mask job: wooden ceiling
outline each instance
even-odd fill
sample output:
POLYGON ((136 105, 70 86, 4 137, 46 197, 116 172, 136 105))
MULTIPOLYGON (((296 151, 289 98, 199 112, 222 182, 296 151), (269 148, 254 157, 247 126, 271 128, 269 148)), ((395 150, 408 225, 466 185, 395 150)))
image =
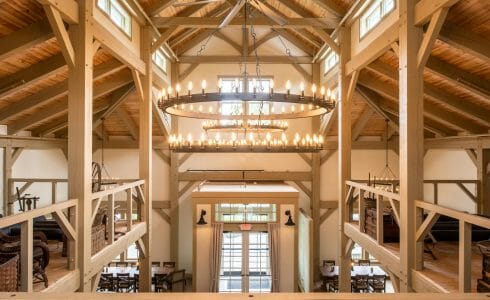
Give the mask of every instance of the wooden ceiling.
MULTIPOLYGON (((67 132, 67 68, 42 8, 36 0, 0 0, 0 124, 7 125, 9 134, 14 134, 22 130, 30 130, 34 136, 65 136, 67 132)), ((486 0, 461 0, 451 8, 424 72, 425 90, 425 124, 427 136, 444 136, 488 133, 490 128, 490 27, 490 2, 486 0)), ((103 49, 98 49, 94 59, 95 94, 94 107, 94 132, 101 138, 101 117, 105 118, 105 134, 112 136, 128 136, 137 140, 138 126, 138 103, 129 70, 103 49)), ((352 118, 357 136, 384 136, 386 117, 396 122, 398 111, 398 100, 397 77, 398 59, 394 51, 389 51, 362 70, 354 99, 352 118)), ((262 0, 264 7, 278 15, 291 18, 324 18, 338 23, 357 1, 351 0, 262 0)), ((192 0, 138 0, 150 17, 226 17, 239 0, 225 0, 190 6, 178 6, 192 0)), ((275 33, 290 41, 313 57, 324 44, 324 36, 333 30, 308 28, 275 28, 275 33)), ((209 36, 209 28, 181 28, 176 26, 159 30, 168 36, 168 43, 177 56, 182 54, 209 36)), ((153 134, 162 136, 163 132, 155 121, 153 134)), ((336 135, 336 123, 329 127, 328 135, 336 135)), ((264 11, 256 10, 257 17, 264 11)), ((238 10, 237 17, 243 13, 238 10)))

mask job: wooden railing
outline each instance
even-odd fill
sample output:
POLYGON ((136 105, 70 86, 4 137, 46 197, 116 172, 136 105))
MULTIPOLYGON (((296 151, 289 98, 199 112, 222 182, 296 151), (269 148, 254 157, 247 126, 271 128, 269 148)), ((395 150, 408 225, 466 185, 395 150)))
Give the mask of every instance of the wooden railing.
POLYGON ((51 185, 51 204, 55 204, 57 201, 57 187, 59 183, 66 183, 69 181, 66 179, 39 178, 8 178, 8 188, 9 192, 8 207, 6 211, 6 215, 12 215, 14 212, 15 199, 17 199, 16 189, 14 188, 16 183, 23 183, 23 185, 19 187, 19 192, 21 195, 29 188, 35 183, 46 183, 51 185))
POLYGON ((97 213, 103 201, 107 203, 107 207, 108 243, 110 244, 114 243, 115 215, 117 210, 126 212, 126 227, 128 232, 132 229, 133 223, 132 217, 133 209, 133 200, 136 200, 137 208, 137 220, 141 221, 141 206, 145 201, 144 194, 142 189, 145 183, 143 179, 125 183, 106 190, 100 191, 92 194, 92 210, 91 223, 93 223, 97 213), (116 195, 120 193, 126 193, 125 205, 125 209, 116 209, 115 200, 116 195))
POLYGON ((451 217, 459 221, 459 267, 458 282, 459 292, 471 292, 472 243, 471 235, 472 233, 472 225, 479 226, 490 230, 490 219, 488 218, 470 214, 419 200, 415 202, 416 207, 424 210, 428 215, 422 224, 418 228, 416 232, 416 242, 424 241, 423 240, 436 222, 440 215, 451 217))
MULTIPOLYGON (((75 222, 69 220, 75 220, 74 216, 77 216, 77 207, 78 199, 69 200, 45 207, 35 209, 25 212, 5 217, 0 219, 0 228, 5 228, 13 225, 20 224, 21 232, 20 241, 21 241, 20 266, 20 291, 31 292, 33 288, 32 284, 33 282, 33 219, 40 216, 51 214, 65 234, 69 243, 69 249, 76 249, 77 233, 77 227, 75 222), (64 211, 68 212, 66 215, 64 211)), ((72 256, 72 252, 68 250, 68 259, 67 268, 74 271, 76 264, 76 257, 72 256)))

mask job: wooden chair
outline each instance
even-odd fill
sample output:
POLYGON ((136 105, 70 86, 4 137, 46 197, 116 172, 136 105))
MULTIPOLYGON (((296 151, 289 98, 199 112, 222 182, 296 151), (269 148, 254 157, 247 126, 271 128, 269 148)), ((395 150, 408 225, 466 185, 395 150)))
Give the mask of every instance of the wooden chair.
POLYGON ((182 284, 182 292, 186 291, 185 290, 186 283, 185 274, 185 269, 181 269, 173 272, 168 275, 166 281, 167 279, 167 289, 172 292, 177 284, 182 284))
POLYGON ((369 280, 369 276, 367 275, 356 275, 354 278, 353 282, 352 280, 351 288, 352 292, 360 293, 362 292, 366 293, 369 292, 369 286, 368 282, 369 280))
POLYGON ((131 290, 132 286, 129 273, 117 273, 116 276, 117 292, 128 292, 131 290))
POLYGON ((361 266, 370 266, 370 260, 366 259, 368 260, 359 259, 358 261, 358 265, 361 266))
POLYGON ((128 263, 126 262, 116 262, 115 265, 116 263, 116 267, 127 267, 128 265, 128 263))
POLYGON ((167 274, 163 274, 157 273, 154 275, 155 281, 155 285, 154 283, 155 288, 155 292, 167 292, 168 290, 168 283, 167 279, 168 275, 167 274))
POLYGON ((338 275, 334 275, 331 281, 331 282, 328 287, 328 291, 331 292, 338 292, 339 290, 339 279, 338 275))
POLYGON ((139 274, 134 274, 133 281, 133 291, 135 292, 139 292, 139 274))
POLYGON ((115 291, 114 284, 114 278, 113 274, 109 273, 111 274, 101 274, 100 281, 99 280, 98 290, 101 291, 115 291))
POLYGON ((151 265, 153 266, 151 267, 160 267, 161 265, 159 261, 152 261, 151 265))
POLYGON ((386 275, 373 275, 373 277, 369 284, 370 285, 373 292, 385 293, 386 291, 386 275))

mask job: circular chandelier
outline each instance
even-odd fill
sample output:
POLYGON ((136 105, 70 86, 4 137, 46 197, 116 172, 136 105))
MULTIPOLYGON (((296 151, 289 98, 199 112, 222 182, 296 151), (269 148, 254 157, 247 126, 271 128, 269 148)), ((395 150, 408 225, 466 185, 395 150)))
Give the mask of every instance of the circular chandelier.
MULTIPOLYGON (((161 91, 157 103, 162 112, 177 117, 204 119, 202 128, 205 132, 200 139, 193 140, 191 133, 186 136, 180 132, 169 136, 169 144, 170 150, 181 152, 292 152, 316 152, 323 149, 324 136, 313 134, 305 134, 301 136, 297 133, 292 137, 284 133, 288 128, 287 120, 318 117, 332 111, 336 105, 336 94, 322 86, 311 84, 311 95, 305 95, 305 85, 302 81, 299 87, 300 93, 292 93, 290 79, 285 82, 285 92, 281 93, 274 92, 274 80, 269 80, 267 89, 262 85, 260 64, 256 44, 256 35, 253 24, 253 14, 246 0, 244 11, 244 20, 243 29, 247 28, 247 19, 250 19, 250 33, 254 44, 256 63, 256 75, 250 83, 247 71, 247 57, 239 64, 241 73, 238 77, 243 79, 243 86, 237 77, 232 84, 228 81, 225 89, 221 78, 217 83, 217 92, 207 92, 207 81, 202 79, 200 92, 193 90, 194 86, 192 82, 187 83, 187 89, 183 92, 180 82, 161 91), (234 101, 241 102, 242 109, 236 109, 232 112, 225 109, 226 113, 221 112, 221 101, 234 101), (256 109, 243 109, 243 103, 251 103, 244 107, 251 107, 252 103, 256 109), (207 136, 209 131, 215 133, 214 137, 207 136), (258 111, 255 102, 260 104, 258 111)), ((212 32, 197 52, 197 56, 201 55, 212 36, 218 29, 212 32)), ((291 56, 291 52, 279 35, 278 37, 285 48, 287 56, 291 56)))

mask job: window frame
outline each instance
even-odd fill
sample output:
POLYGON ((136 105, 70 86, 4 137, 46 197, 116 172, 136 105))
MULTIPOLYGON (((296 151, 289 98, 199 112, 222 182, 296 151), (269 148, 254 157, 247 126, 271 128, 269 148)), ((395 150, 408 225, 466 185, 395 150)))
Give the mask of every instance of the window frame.
POLYGON ((166 76, 167 72, 167 59, 165 55, 161 49, 157 49, 153 54, 152 57, 152 61, 159 70, 161 70, 166 76), (161 56, 163 58, 164 66, 160 66, 156 61, 157 54, 161 56))
POLYGON ((117 28, 129 38, 129 40, 132 40, 133 27, 132 22, 132 16, 129 11, 125 8, 123 4, 118 1, 120 0, 103 0, 107 3, 105 8, 102 7, 98 4, 102 1, 101 0, 97 0, 95 5, 117 28), (128 19, 128 33, 126 30, 113 20, 111 13, 113 2, 116 2, 120 7, 123 12, 127 15, 128 19))
POLYGON ((339 63, 339 57, 337 53, 335 51, 331 50, 329 54, 325 57, 324 64, 324 76, 326 75, 336 67, 339 63), (331 66, 328 69, 327 67, 327 63, 331 57, 335 57, 335 63, 331 66))
POLYGON ((359 41, 361 41, 372 31, 389 15, 396 9, 397 5, 397 0, 392 0, 393 1, 393 6, 390 10, 386 11, 384 11, 384 9, 385 1, 392 1, 390 0, 379 0, 375 0, 363 13, 359 18, 359 41), (379 5, 381 10, 381 14, 380 18, 377 23, 373 24, 373 26, 367 30, 367 31, 362 34, 362 30, 363 18, 374 11, 374 10, 371 9, 376 6, 377 2, 379 5))

